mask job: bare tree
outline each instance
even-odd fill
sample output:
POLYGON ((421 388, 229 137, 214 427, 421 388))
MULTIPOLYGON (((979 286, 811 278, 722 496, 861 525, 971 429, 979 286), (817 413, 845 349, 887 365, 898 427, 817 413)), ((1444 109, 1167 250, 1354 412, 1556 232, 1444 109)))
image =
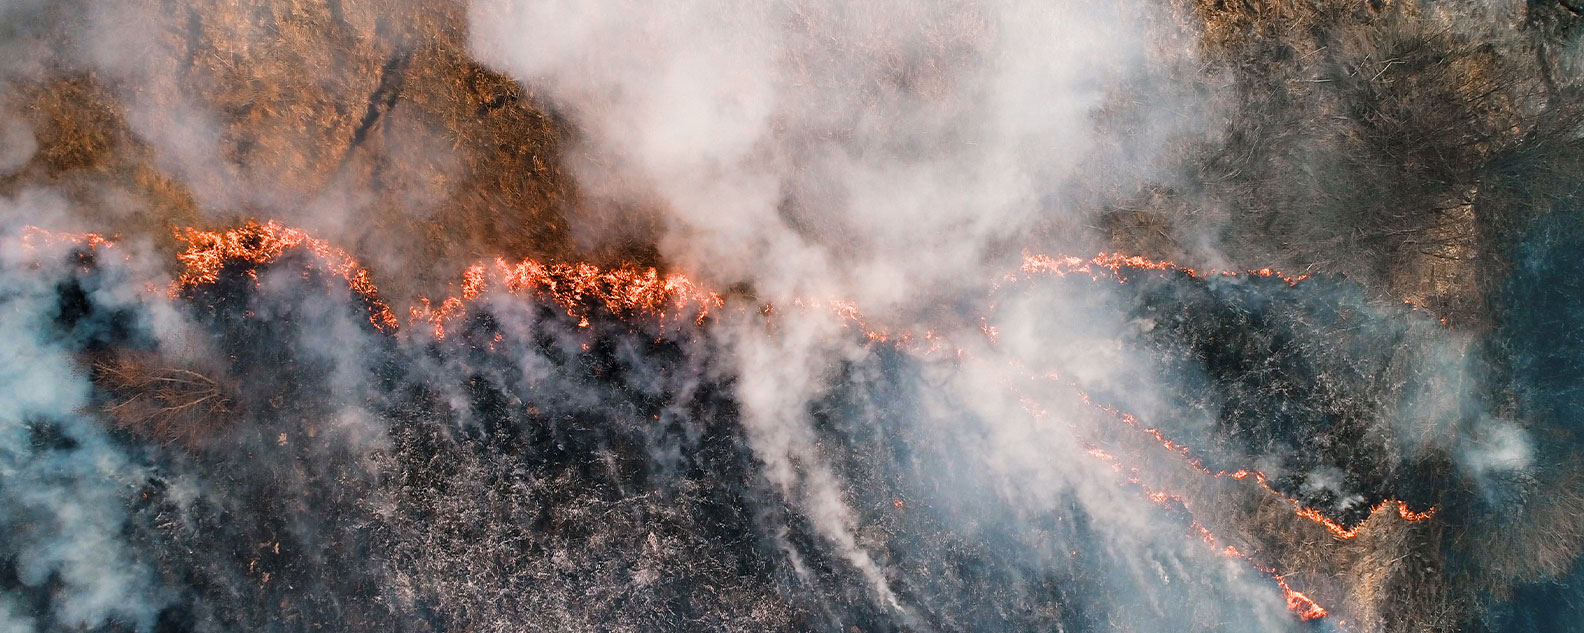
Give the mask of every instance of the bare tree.
POLYGON ((156 359, 138 355, 120 354, 94 365, 94 376, 113 397, 106 410, 119 427, 162 443, 179 443, 192 448, 226 428, 230 415, 236 412, 235 401, 221 382, 205 373, 181 367, 156 364, 156 359))

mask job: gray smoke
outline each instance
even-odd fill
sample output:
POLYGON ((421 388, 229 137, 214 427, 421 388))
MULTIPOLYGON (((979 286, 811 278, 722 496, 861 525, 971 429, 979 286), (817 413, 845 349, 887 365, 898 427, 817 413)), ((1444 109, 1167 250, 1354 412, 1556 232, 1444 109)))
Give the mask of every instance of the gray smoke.
MULTIPOLYGON (((90 385, 65 346, 47 336, 58 316, 54 282, 60 274, 61 258, 44 258, 54 275, 38 275, 21 259, 36 254, 13 236, 0 249, 6 261, 0 267, 0 339, 0 383, 6 386, 0 401, 0 530, 5 531, 4 552, 15 561, 17 580, 36 590, 56 585, 53 617, 60 625, 88 629, 115 622, 148 631, 164 601, 150 572, 124 537, 126 509, 143 474, 107 436, 105 427, 81 410, 89 404, 90 385)), ((6 608, 1 623, 9 630, 30 630, 6 608)), ((0 604, 9 608, 11 600, 2 595, 0 604)))
MULTIPOLYGON (((1159 278, 1027 280, 1014 274, 1025 251, 1086 256, 1107 247, 1095 226, 1141 190, 1193 190, 1171 238, 1200 262, 1243 261, 1250 248, 1231 207, 1258 192, 1216 189, 1245 166, 1185 160, 1183 147, 1215 147, 1247 95, 1232 77, 1206 75, 1200 28, 1179 6, 1086 0, 788 1, 474 0, 467 5, 472 53, 567 120, 579 206, 569 230, 587 248, 638 237, 653 242, 666 265, 727 293, 732 307, 674 339, 633 324, 611 343, 522 297, 487 294, 442 342, 413 326, 392 337, 370 330, 356 298, 291 261, 191 300, 167 298, 166 258, 132 238, 92 265, 74 265, 66 247, 0 243, 0 578, 0 633, 58 627, 155 629, 161 618, 193 619, 197 630, 395 621, 481 630, 645 630, 683 618, 660 608, 725 595, 693 627, 786 630, 851 620, 951 631, 987 622, 1086 622, 1094 630, 1280 630, 1298 626, 1267 574, 1216 547, 1264 545, 1253 528, 1207 548, 1179 507, 1152 503, 1139 489, 1204 492, 1209 478, 1151 452, 1117 467, 1090 452, 1136 447, 1101 402, 1235 467, 1253 466, 1344 513, 1368 507, 1361 485, 1407 479, 1408 462, 1445 455, 1483 491, 1523 491, 1544 461, 1534 427, 1487 401, 1479 339, 1328 286, 1290 290, 1271 280, 1159 278), (211 442, 174 446, 116 425, 89 373, 101 336, 183 366, 212 368, 244 407, 205 430, 211 442), (1356 460, 1379 470, 1305 461, 1306 447, 1261 431, 1315 421, 1360 427, 1356 460), (118 315, 72 327, 67 289, 88 267, 106 271, 82 301, 118 315), (915 337, 910 345, 873 345, 834 302, 864 314, 864 327, 915 337), (1209 356, 1237 344, 1234 372, 1213 376, 1209 356), (1208 334, 1182 324, 1214 308, 1208 334), (738 432, 753 465, 733 462, 738 432)), ((279 117, 260 148, 239 139, 252 106, 204 90, 249 75, 235 60, 295 38, 288 22, 218 19, 177 38, 189 16, 144 2, 86 3, 57 25, 47 2, 0 3, 0 79, 44 75, 49 47, 64 42, 59 67, 95 76, 158 171, 187 189, 199 214, 266 213, 356 242, 371 234, 369 210, 393 190, 405 218, 427 219, 465 170, 443 125, 378 100, 411 51, 356 51, 380 75, 336 65, 356 37, 311 48, 311 67, 354 78, 355 104, 315 104, 344 147, 321 154, 279 117), (362 107, 383 117, 374 178, 349 167, 362 107), (216 55, 217 67, 194 71, 193 55, 216 55)), ((6 180, 0 234, 17 235, 24 224, 93 231, 72 177, 43 187, 6 180)), ((0 181, 35 165, 48 131, 0 104, 0 181)), ((1425 8, 1425 22, 1469 39, 1506 37, 1507 8, 1468 3, 1425 8)), ((1324 180, 1344 164, 1327 140, 1277 138, 1284 174, 1324 180)), ((1296 205, 1294 237, 1261 248, 1313 248, 1352 216, 1296 205)), ((368 3, 327 3, 326 32, 385 31, 368 3)), ((1331 123, 1339 105, 1294 91, 1293 117, 1331 123)), ((124 221, 146 212, 113 184, 89 193, 124 221)), ((1393 81, 1393 60, 1370 60, 1366 71, 1393 81)), ((1577 65, 1577 43, 1555 51, 1561 70, 1577 65)), ((306 71, 281 92, 332 80, 306 71)), ((1292 520, 1290 508, 1227 511, 1292 520)), ((1304 184, 1268 188, 1282 205, 1304 184)), ((1338 592, 1344 579, 1295 577, 1338 592)), ((375 244, 374 261, 412 255, 375 244)), ((1559 553, 1580 540, 1556 535, 1559 553)))
MULTIPOLYGON (((1163 75, 1193 57, 1192 33, 1180 30, 1169 11, 1136 3, 936 2, 634 3, 481 1, 471 6, 473 49, 481 59, 516 76, 574 119, 582 137, 573 159, 578 180, 590 197, 658 220, 662 253, 682 270, 720 285, 748 283, 760 299, 779 305, 843 298, 892 331, 937 329, 950 344, 970 347, 961 360, 921 358, 937 377, 917 395, 947 405, 912 422, 929 439, 958 447, 927 468, 949 468, 977 482, 953 484, 961 494, 982 485, 1028 517, 1052 510, 1060 499, 1075 493, 1124 552, 1148 551, 1145 541, 1189 557, 1191 545, 1173 543, 1133 500, 1117 500, 1109 467, 1083 454, 1097 432, 1091 412, 1066 386, 1029 379, 1052 373, 1068 376, 1085 390, 1127 391, 1130 406, 1146 415, 1165 413, 1148 376, 1149 359, 1128 349, 1137 328, 1103 291, 1013 297, 982 325, 1000 330, 1000 344, 988 346, 968 311, 984 310, 989 289, 1016 261, 1030 231, 1045 230, 1044 250, 1084 252, 1097 246, 1075 235, 1096 210, 1082 202, 1155 174, 1173 138, 1190 131, 1184 116, 1203 107, 1163 75), (1133 126, 1118 135, 1100 129, 1104 116, 1129 120, 1133 126), (1051 410, 1035 415, 1024 402, 1031 398, 1051 410)), ((834 477, 808 413, 843 367, 867 356, 851 326, 817 310, 786 310, 768 327, 750 319, 730 325, 749 440, 771 480, 801 504, 826 540, 869 580, 876 594, 895 605, 886 570, 858 539, 851 483, 834 477)), ((1151 556, 1126 553, 1142 584, 1171 593, 1151 556)), ((1269 599, 1242 606, 1258 613, 1254 630, 1280 621, 1280 604, 1269 599)), ((1234 595, 1271 595, 1253 583, 1226 577, 1234 595)), ((573 227, 594 237, 612 233, 606 225, 573 227)), ((1189 428, 1206 423, 1199 415, 1173 422, 1189 428)), ((1144 617, 1144 629, 1170 626, 1144 617)))
MULTIPOLYGON (((1063 193, 1096 162, 1131 175, 1149 173, 1153 148, 1178 130, 1171 123, 1194 103, 1160 103, 1145 109, 1132 100, 1155 96, 1166 82, 1156 74, 1192 54, 1184 33, 1151 40, 1165 15, 1141 5, 1090 2, 766 3, 750 7, 706 0, 682 3, 536 3, 486 0, 472 4, 472 39, 477 56, 523 80, 573 117, 583 137, 574 160, 578 180, 594 198, 659 213, 662 249, 677 265, 726 284, 749 280, 769 300, 831 293, 882 310, 919 301, 921 288, 980 286, 1015 254, 1004 249, 1034 227, 1072 229, 1091 211, 1078 209, 1063 193), (1124 138, 1101 139, 1094 119, 1107 110, 1139 115, 1136 127, 1124 138), (1119 161, 1115 142, 1144 153, 1119 161)), ((597 236, 607 227, 586 225, 580 229, 597 236)))

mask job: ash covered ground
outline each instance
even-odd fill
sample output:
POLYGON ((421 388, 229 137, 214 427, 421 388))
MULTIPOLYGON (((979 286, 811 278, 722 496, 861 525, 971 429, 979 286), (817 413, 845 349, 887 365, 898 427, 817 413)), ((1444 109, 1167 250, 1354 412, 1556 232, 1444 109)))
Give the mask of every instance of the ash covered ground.
MULTIPOLYGON (((1253 276, 1231 278, 1134 267, 1062 276, 1030 275, 1002 287, 981 309, 993 344, 877 341, 853 321, 838 327, 852 347, 831 359, 805 408, 806 437, 767 440, 745 419, 742 329, 766 338, 822 318, 815 310, 729 311, 681 320, 595 309, 575 315, 546 295, 483 292, 439 337, 422 326, 387 332, 370 320, 379 300, 355 292, 304 248, 267 263, 228 260, 213 281, 164 292, 119 246, 22 245, 6 270, 11 382, 4 582, 11 621, 24 630, 541 630, 937 630, 1294 629, 1339 626, 1289 613, 1275 576, 1332 611, 1375 610, 1384 622, 1483 598, 1445 580, 1494 539, 1528 534, 1513 510, 1547 503, 1543 471, 1500 462, 1478 473, 1447 464, 1458 443, 1414 449, 1371 425, 1404 409, 1458 406, 1448 425, 1478 427, 1492 407, 1444 402, 1442 381, 1461 377, 1495 393, 1521 392, 1536 415, 1566 416, 1568 381, 1545 368, 1568 354, 1514 329, 1507 338, 1525 361, 1510 377, 1453 374, 1426 359, 1445 345, 1445 326, 1415 309, 1374 304, 1348 283, 1253 276), (1114 310, 1126 327, 1064 333, 1150 360, 1151 372, 1094 376, 1037 352, 1006 361, 995 350, 1077 304, 1114 310), (1385 580, 1383 603, 1361 602, 1347 583, 1300 580, 1306 576, 1370 580, 1383 569, 1352 543, 1409 557, 1432 574, 1385 580), (1003 375, 1021 402, 987 409, 981 355, 1014 366, 1003 375), (1127 423, 1106 411, 1136 405, 1139 384, 1164 394, 1147 417, 1127 423), (1188 446, 1203 473, 1138 429, 1145 422, 1188 446), (1410 523, 1370 509, 1391 498, 1435 517, 1410 523), (1270 485, 1218 480, 1208 470, 1258 467, 1270 485), (1302 507, 1361 535, 1331 539, 1302 507), (1123 472, 1071 448, 1109 451, 1131 462, 1123 472), (1073 381, 1037 377, 1053 366, 1076 372, 1073 381), (1047 420, 1049 406, 1081 419, 1047 420), (1246 559, 1216 551, 1227 543, 1249 554, 1246 559), (1051 316, 1023 322, 1025 309, 1051 316), (1197 525, 1221 539, 1207 545, 1197 525)), ((1489 601, 1505 618, 1562 617, 1522 606, 1522 593, 1511 602, 1489 601)), ((1538 252, 1533 275, 1566 275, 1566 263, 1538 252)), ((1543 280, 1523 275, 1513 281, 1515 307, 1543 280)), ((1515 308, 1513 320, 1542 332, 1549 320, 1515 308)))

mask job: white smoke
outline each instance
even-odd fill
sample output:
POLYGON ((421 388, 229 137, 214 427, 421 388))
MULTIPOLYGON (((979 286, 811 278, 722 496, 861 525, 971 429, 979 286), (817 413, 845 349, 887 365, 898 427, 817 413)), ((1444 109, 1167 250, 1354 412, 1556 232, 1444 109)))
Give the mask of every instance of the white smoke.
MULTIPOLYGON (((1249 568, 1214 564, 1139 498, 1118 499, 1115 473, 1084 455, 1083 444, 1097 435, 1090 407, 1078 401, 1067 382, 1087 392, 1126 393, 1131 412, 1189 427, 1204 424, 1203 413, 1173 411, 1132 339, 1150 324, 1131 322, 1106 290, 1009 293, 986 317, 999 342, 985 343, 975 322, 993 283, 1029 247, 1055 252, 1093 251, 1084 226, 1096 212, 1093 200, 1148 176, 1196 104, 1162 76, 1194 56, 1164 9, 1135 2, 986 0, 941 2, 801 0, 755 4, 707 0, 649 3, 632 0, 476 0, 470 7, 474 50, 570 115, 580 136, 571 163, 588 204, 624 210, 636 226, 655 226, 665 259, 716 287, 741 287, 777 307, 841 297, 892 329, 935 330, 967 354, 913 355, 922 370, 918 429, 959 456, 930 465, 962 474, 939 491, 942 497, 992 489, 1017 520, 1047 514, 1065 498, 1078 498, 1138 584, 1159 590, 1114 601, 1141 628, 1165 627, 1201 590, 1163 586, 1205 573, 1234 588, 1224 612, 1250 630, 1271 630, 1288 621, 1269 584, 1251 581, 1249 568)), ((103 444, 103 431, 77 418, 87 387, 60 350, 34 338, 51 326, 45 285, 17 291, 19 309, 0 318, 15 396, 0 404, 0 426, 10 436, 0 479, 8 484, 0 521, 53 526, 59 535, 22 531, 21 579, 32 587, 58 576, 71 590, 57 601, 59 621, 85 627, 120 619, 148 629, 159 600, 147 586, 147 572, 115 539, 133 465, 103 444), (48 413, 83 447, 62 462, 39 456, 25 437, 27 418, 48 413)), ((850 325, 825 312, 783 310, 772 320, 744 315, 721 322, 746 435, 769 480, 810 519, 815 530, 890 606, 909 611, 896 570, 863 534, 862 513, 813 422, 810 406, 849 365, 874 362, 850 325)), ((125 103, 127 125, 153 149, 156 165, 191 188, 201 209, 291 208, 304 198, 260 167, 230 161, 220 120, 175 82, 181 47, 169 43, 170 21, 134 3, 96 5, 75 43, 81 64, 102 73, 125 103)), ((362 455, 388 448, 388 430, 365 406, 375 380, 360 363, 375 355, 370 334, 336 305, 309 301, 259 319, 295 317, 314 324, 299 337, 307 360, 326 363, 334 417, 326 427, 362 455)), ((398 163, 393 181, 442 181, 404 194, 421 210, 445 195, 446 140, 411 122, 391 143, 392 152, 442 156, 431 163, 398 163)), ((1525 469, 1533 457, 1520 427, 1498 424, 1474 435, 1460 455, 1475 474, 1525 469)), ((311 221, 342 234, 371 196, 333 182, 305 206, 311 221)), ((41 216, 72 223, 63 199, 44 190, 25 190, 2 223, 37 222, 41 216)), ((31 129, 0 116, 0 175, 26 164, 37 150, 31 129)), ((139 305, 161 341, 184 340, 186 327, 167 304, 139 305)), ((104 304, 131 305, 139 286, 95 289, 104 304)), ((1456 384, 1425 406, 1445 406, 1453 421, 1466 386, 1456 384)), ((291 296, 295 273, 263 276, 264 291, 291 296)), ((592 223, 576 228, 586 240, 629 233, 629 228, 592 223)), ((549 365, 528 354, 521 360, 525 392, 549 365)), ((568 404, 596 407, 601 393, 566 387, 568 404)), ((470 407, 460 386, 435 387, 459 413, 470 407)), ((0 599, 0 633, 26 624, 0 599)), ((1319 473, 1312 485, 1342 494, 1334 473, 1319 473)), ((534 329, 525 317, 501 319, 502 328, 534 329)), ((574 355, 579 342, 567 335, 555 343, 574 355)))
MULTIPOLYGON (((89 383, 62 342, 48 337, 58 316, 56 288, 64 258, 43 258, 45 275, 21 259, 36 254, 13 237, 0 246, 0 386, 0 522, 6 553, 13 556, 21 584, 39 591, 54 582, 54 619, 67 626, 90 628, 117 621, 147 632, 163 602, 150 572, 122 538, 127 505, 142 471, 112 444, 101 424, 79 412, 89 404, 89 383), (59 440, 39 439, 58 434, 59 440)), ((0 628, 21 626, 20 621, 0 611, 0 628)))
MULTIPOLYGON (((1121 2, 789 2, 752 5, 706 0, 661 4, 615 1, 588 3, 485 0, 472 4, 472 37, 477 56, 519 78, 569 113, 584 138, 573 161, 580 184, 595 199, 661 212, 663 252, 682 267, 724 283, 748 281, 766 298, 787 299, 793 294, 834 293, 878 308, 919 300, 932 285, 979 284, 986 259, 1004 264, 1026 232, 1037 225, 1070 228, 1082 216, 1059 196, 1086 159, 1101 153, 1093 119, 1110 97, 1149 90, 1148 8, 1121 2)), ((1156 139, 1168 130, 1144 127, 1137 136, 1156 139)))
POLYGON ((854 517, 844 500, 840 482, 817 450, 816 438, 807 418, 807 405, 823 388, 830 375, 831 341, 840 341, 839 325, 822 319, 792 319, 773 329, 748 324, 737 327, 736 354, 741 376, 737 391, 743 410, 742 420, 748 432, 750 446, 765 463, 769 480, 798 499, 820 535, 830 540, 875 589, 881 600, 894 608, 901 608, 880 567, 856 542, 854 517))
POLYGON ((0 596, 0 633, 31 633, 35 630, 32 619, 21 613, 19 607, 10 599, 4 596, 0 596))
POLYGON ((25 121, 0 107, 0 177, 10 175, 25 166, 33 157, 37 150, 37 140, 32 130, 25 121))
POLYGON ((1512 472, 1521 472, 1530 468, 1533 460, 1532 442, 1524 429, 1513 422, 1501 420, 1488 420, 1475 429, 1477 435, 1462 446, 1459 455, 1463 465, 1477 477, 1482 477, 1489 473, 1512 472))
MULTIPOLYGON (((1105 295, 1019 297, 985 324, 1002 329, 1002 345, 986 346, 955 305, 981 311, 992 283, 1017 262, 1021 248, 1094 249, 1079 229, 1094 210, 1075 201, 1087 192, 1144 177, 1195 102, 1147 100, 1167 83, 1158 73, 1193 55, 1183 32, 1159 32, 1171 17, 1140 2, 850 2, 802 0, 747 5, 713 0, 662 3, 475 0, 470 9, 472 43, 477 57, 512 75, 571 118, 581 136, 570 162, 591 204, 637 210, 639 223, 658 223, 662 253, 679 268, 721 288, 744 283, 762 300, 786 307, 801 299, 854 301, 864 314, 898 330, 940 327, 946 339, 975 348, 958 360, 923 360, 943 393, 928 396, 933 414, 915 422, 932 440, 955 446, 962 462, 934 466, 966 472, 958 492, 989 485, 1020 513, 1041 514, 1074 490, 1116 533, 1119 548, 1147 550, 1173 528, 1149 524, 1134 500, 1118 503, 1109 470, 1081 454, 1092 413, 1065 387, 1029 380, 1029 373, 1061 373, 1085 388, 1134 392, 1138 409, 1159 412, 1144 360, 1124 345, 1138 330, 1105 295), (1096 119, 1118 109, 1140 124, 1120 135, 1101 132, 1096 119), (1022 394, 1058 408, 1036 415, 1027 409, 1022 394)), ((864 357, 851 326, 817 310, 779 310, 768 322, 750 316, 729 322, 743 424, 769 479, 800 506, 817 530, 886 602, 897 605, 889 575, 860 541, 850 492, 821 451, 808 409, 843 367, 864 357)), ((587 237, 612 233, 608 224, 573 227, 587 237)), ((1281 607, 1261 597, 1254 611, 1281 607)))

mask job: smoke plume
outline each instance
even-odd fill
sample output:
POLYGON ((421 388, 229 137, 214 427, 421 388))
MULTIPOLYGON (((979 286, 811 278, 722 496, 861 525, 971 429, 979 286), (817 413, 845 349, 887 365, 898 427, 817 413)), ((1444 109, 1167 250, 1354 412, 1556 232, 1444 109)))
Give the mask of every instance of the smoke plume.
POLYGON ((1035 631, 1517 630, 1565 618, 1584 538, 1579 443, 1576 227, 1581 129, 1576 11, 1532 2, 1129 2, 990 0, 585 1, 71 2, 0 3, 0 513, 0 631, 441 630, 498 631, 1035 631))

